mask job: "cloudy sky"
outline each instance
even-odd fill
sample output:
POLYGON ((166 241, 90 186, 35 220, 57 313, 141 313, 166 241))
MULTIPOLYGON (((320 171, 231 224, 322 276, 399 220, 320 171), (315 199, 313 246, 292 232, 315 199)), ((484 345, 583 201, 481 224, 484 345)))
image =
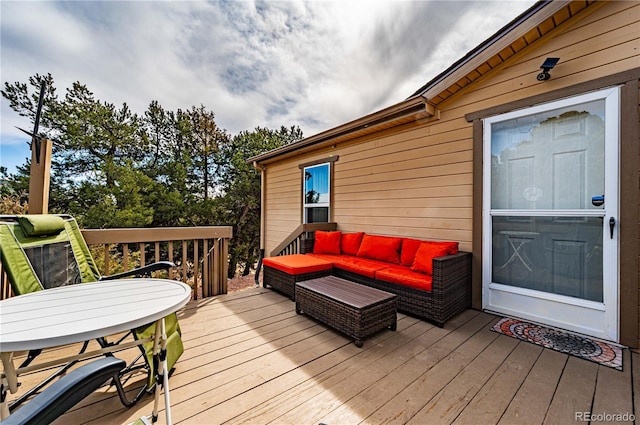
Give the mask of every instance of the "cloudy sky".
MULTIPOLYGON (((0 82, 27 82, 31 75, 51 73, 59 96, 75 81, 85 84, 97 99, 119 105, 126 103, 135 112, 142 114, 153 99, 169 111, 202 105, 215 113, 217 124, 233 135, 259 126, 273 128, 298 125, 307 137, 401 101, 532 5, 534 0, 420 1, 178 1, 0 1, 0 82)), ((9 108, 3 98, 1 104, 0 164, 13 171, 16 164, 23 164, 30 155, 26 139, 14 126, 32 129, 32 124, 9 108)))

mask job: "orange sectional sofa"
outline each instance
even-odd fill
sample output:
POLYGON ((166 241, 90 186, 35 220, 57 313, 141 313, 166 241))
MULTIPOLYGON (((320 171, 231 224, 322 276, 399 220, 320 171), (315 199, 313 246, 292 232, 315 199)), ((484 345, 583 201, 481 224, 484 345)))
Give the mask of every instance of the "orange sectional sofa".
POLYGON ((471 253, 458 251, 458 242, 444 242, 366 234, 362 232, 345 233, 338 231, 316 231, 311 237, 304 240, 301 249, 302 254, 287 255, 263 259, 263 286, 271 286, 293 298, 295 282, 330 275, 336 276, 398 295, 398 311, 422 318, 441 326, 449 319, 471 305, 471 253))

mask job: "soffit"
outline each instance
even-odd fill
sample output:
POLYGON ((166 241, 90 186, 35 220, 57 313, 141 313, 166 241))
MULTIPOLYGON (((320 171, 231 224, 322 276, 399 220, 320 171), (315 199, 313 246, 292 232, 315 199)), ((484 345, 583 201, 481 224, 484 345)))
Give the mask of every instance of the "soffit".
POLYGON ((440 104, 468 85, 490 73, 510 58, 526 48, 597 1, 594 0, 570 1, 563 1, 541 2, 537 4, 518 18, 506 26, 484 43, 477 47, 455 64, 419 90, 413 95, 420 95, 424 97, 435 106, 440 104))

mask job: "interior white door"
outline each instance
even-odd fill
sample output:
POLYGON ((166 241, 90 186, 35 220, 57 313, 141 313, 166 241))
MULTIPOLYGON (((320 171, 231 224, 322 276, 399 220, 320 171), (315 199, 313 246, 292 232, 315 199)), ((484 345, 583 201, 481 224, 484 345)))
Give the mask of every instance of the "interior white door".
POLYGON ((485 309, 618 342, 618 185, 619 95, 616 87, 485 119, 484 125, 483 271, 483 304, 485 309))

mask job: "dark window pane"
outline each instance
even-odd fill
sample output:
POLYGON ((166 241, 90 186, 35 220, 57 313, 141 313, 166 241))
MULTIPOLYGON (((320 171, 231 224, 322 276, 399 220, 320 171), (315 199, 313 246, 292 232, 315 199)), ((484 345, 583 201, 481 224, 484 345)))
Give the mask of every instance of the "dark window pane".
POLYGON ((306 223, 313 223, 328 222, 329 220, 328 214, 329 214, 329 207, 314 207, 312 208, 306 208, 306 223))
POLYGON ((493 216, 492 221, 493 252, 492 279, 496 283, 574 297, 599 302, 603 301, 603 256, 602 241, 603 217, 528 217, 527 222, 520 217, 503 217, 493 216))

